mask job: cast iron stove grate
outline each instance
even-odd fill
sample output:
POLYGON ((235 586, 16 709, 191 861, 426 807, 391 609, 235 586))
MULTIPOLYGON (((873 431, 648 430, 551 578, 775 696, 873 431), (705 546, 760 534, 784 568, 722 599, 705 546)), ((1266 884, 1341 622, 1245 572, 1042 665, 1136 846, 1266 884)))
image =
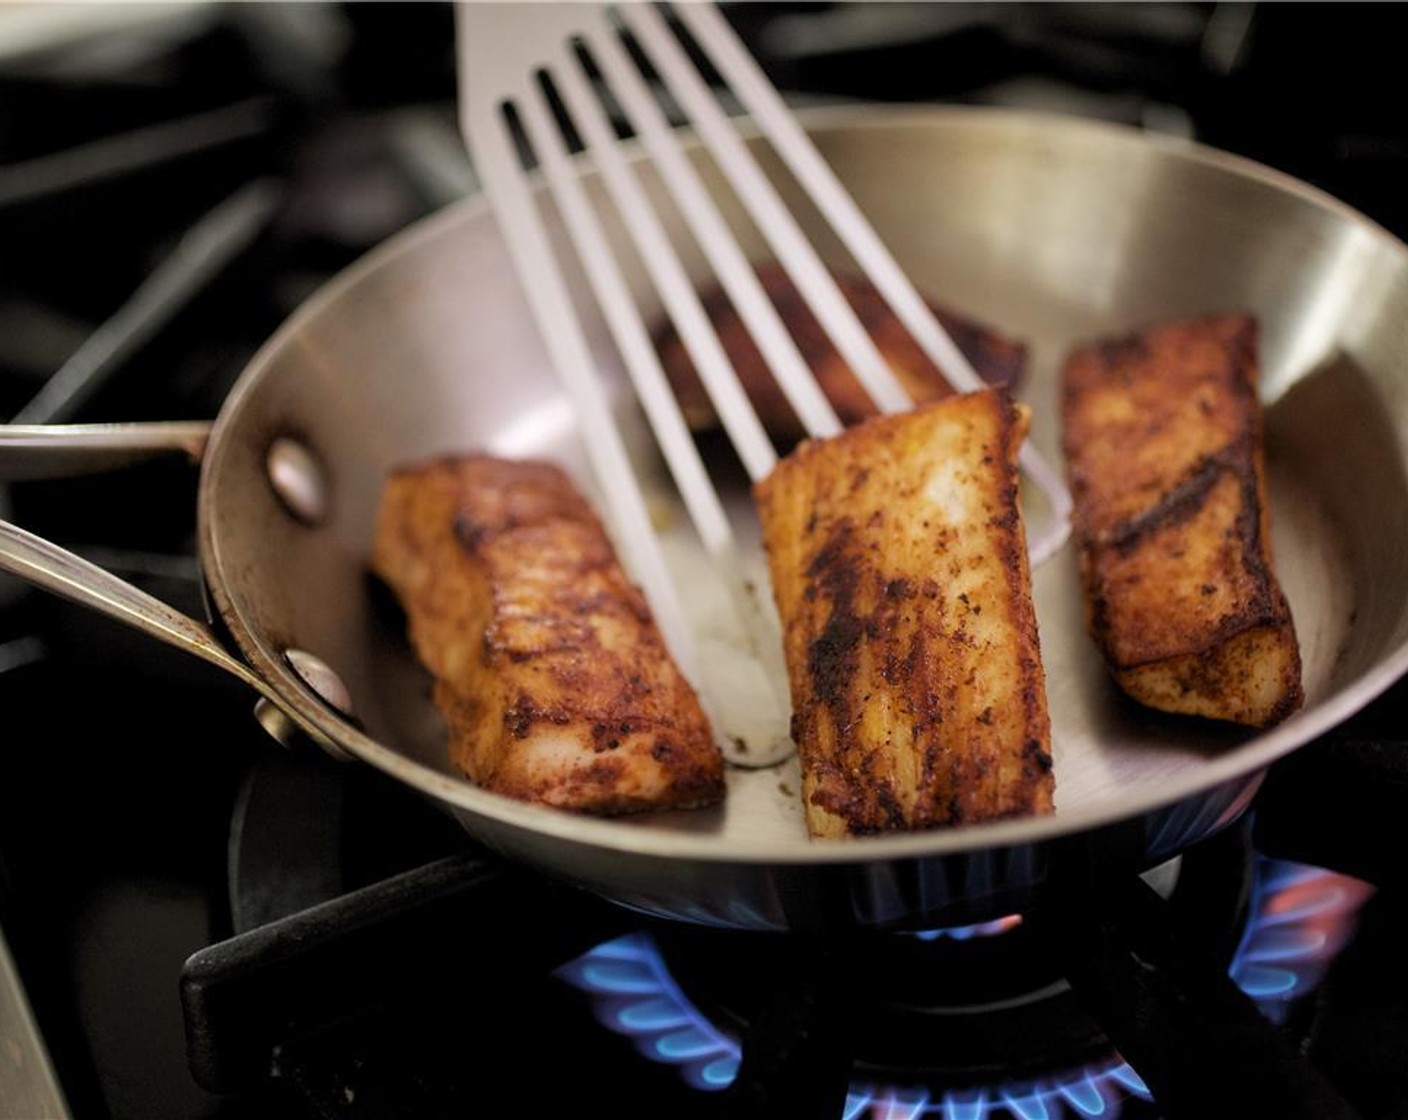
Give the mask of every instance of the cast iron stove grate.
POLYGON ((1403 785, 1403 765, 1369 766, 1371 736, 1402 709, 1408 690, 1402 685, 1355 720, 1274 770, 1251 818, 1187 852, 1169 898, 1144 882, 1090 876, 1071 883, 1070 904, 984 938, 971 930, 933 939, 887 934, 831 939, 724 931, 656 922, 465 850, 251 929, 192 956, 182 977, 192 1069, 209 1088, 238 1091, 278 1078, 319 1116, 453 1116, 517 1106, 545 1116, 606 1109, 611 1115, 897 1117, 902 1116, 1386 1116, 1408 1099, 1408 1072, 1399 1054, 1408 1002, 1397 946, 1407 930, 1395 860, 1340 859, 1353 844, 1320 847, 1293 825, 1291 851, 1277 845, 1288 824, 1314 812, 1336 838, 1356 827, 1358 807, 1403 785), (1274 1023, 1228 974, 1243 974, 1253 872, 1281 874, 1283 884, 1327 878, 1348 920, 1363 902, 1361 927, 1320 984, 1273 1006, 1274 1023), (1290 857, 1373 879, 1378 893, 1354 880, 1283 862, 1290 857), (693 1029, 672 1022, 666 996, 698 1015, 693 1029), (616 970, 625 986, 612 991, 591 969, 616 970), (643 975, 665 978, 650 990, 643 975))

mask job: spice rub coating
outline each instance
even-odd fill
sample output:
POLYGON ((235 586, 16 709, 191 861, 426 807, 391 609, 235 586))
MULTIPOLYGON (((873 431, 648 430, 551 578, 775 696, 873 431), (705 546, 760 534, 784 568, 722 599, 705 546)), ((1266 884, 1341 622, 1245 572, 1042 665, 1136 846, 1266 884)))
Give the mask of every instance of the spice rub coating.
POLYGON ((1156 325, 1129 337, 1099 341, 1073 351, 1064 368, 1062 391, 1063 437, 1088 628, 1117 683, 1133 698, 1151 707, 1259 727, 1275 724, 1303 703, 1300 654, 1289 607, 1277 581, 1273 561, 1258 394, 1257 324, 1249 314, 1227 314, 1156 325))
POLYGON ((723 760, 695 693, 671 659, 642 594, 625 576, 597 516, 563 471, 550 464, 473 455, 435 460, 394 471, 384 487, 371 557, 373 571, 392 588, 405 609, 412 647, 434 678, 434 699, 449 726, 451 759, 474 783, 506 796, 587 813, 604 814, 713 804, 723 798, 723 760))
MULTIPOLYGON (((757 268, 760 282, 844 426, 877 415, 873 403, 782 266, 770 264, 757 268)), ((874 286, 862 277, 843 273, 834 279, 910 398, 918 405, 949 395, 953 391, 939 369, 916 342, 874 286)), ((731 363, 766 428, 782 446, 791 447, 806 435, 751 335, 724 290, 717 285, 703 295, 703 304, 731 363)), ((1027 347, 973 320, 931 303, 931 309, 984 381, 998 387, 1014 388, 1025 370, 1027 347)), ((657 334, 656 346, 687 421, 697 431, 717 424, 714 411, 682 340, 667 319, 657 334)))
POLYGON ((1052 811, 1054 790, 1049 721, 1023 525, 1017 502, 1017 454, 1027 429, 1027 413, 1001 391, 952 396, 910 412, 866 421, 833 438, 803 443, 755 488, 777 607, 781 616, 809 829, 816 838, 932 828, 1052 811))

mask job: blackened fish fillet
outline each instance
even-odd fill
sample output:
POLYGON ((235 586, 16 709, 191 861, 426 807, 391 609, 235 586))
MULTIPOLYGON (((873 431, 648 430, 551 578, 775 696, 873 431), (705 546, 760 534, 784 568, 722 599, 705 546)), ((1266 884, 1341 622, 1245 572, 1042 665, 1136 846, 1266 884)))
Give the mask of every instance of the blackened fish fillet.
POLYGON ((782 621, 809 831, 817 838, 932 828, 1052 811, 1054 790, 1049 721, 1023 525, 1017 503, 1017 458, 1028 416, 1001 391, 952 396, 907 413, 866 421, 833 438, 803 443, 756 488, 774 593, 782 621))
POLYGON ((1074 528, 1090 632, 1117 683, 1133 698, 1156 709, 1261 726, 1273 725, 1303 703, 1300 655, 1290 610, 1274 571, 1264 465, 1255 322, 1249 315, 1230 314, 1157 325, 1129 337, 1100 341, 1076 349, 1064 367, 1063 406, 1065 457, 1075 505, 1074 528))
POLYGON ((394 472, 384 488, 372 555, 373 570, 392 588, 406 610, 412 646, 435 679, 435 699, 450 728, 452 760, 478 785, 506 796, 577 811, 602 814, 713 804, 724 796, 723 761, 697 697, 670 657, 641 592, 628 581, 594 512, 561 469, 546 463, 470 456, 440 459, 394 472))
MULTIPOLYGON (((877 414, 872 401, 782 267, 767 264, 757 269, 761 284, 797 344, 800 353, 846 426, 877 414)), ((915 341, 875 287, 860 276, 841 274, 835 280, 909 397, 919 405, 949 395, 953 391, 940 370, 915 341)), ((703 303, 730 361, 766 428, 781 445, 792 447, 806 434, 743 321, 721 286, 704 292, 703 303)), ((931 303, 930 307, 985 383, 1013 390, 1025 371, 1027 347, 983 324, 931 303)), ((681 338, 667 321, 657 333, 657 348, 691 428, 702 429, 717 425, 715 413, 681 338)))

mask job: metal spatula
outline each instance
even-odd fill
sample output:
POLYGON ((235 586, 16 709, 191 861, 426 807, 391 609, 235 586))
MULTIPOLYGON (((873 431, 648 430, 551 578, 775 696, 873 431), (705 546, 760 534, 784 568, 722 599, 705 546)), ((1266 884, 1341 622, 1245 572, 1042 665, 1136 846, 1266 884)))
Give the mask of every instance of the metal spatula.
MULTIPOLYGON (((913 406, 791 212, 753 157, 686 51, 680 32, 686 33, 749 113, 872 284, 956 389, 969 391, 983 385, 718 11, 710 4, 677 4, 672 14, 651 4, 461 4, 457 10, 461 122, 466 141, 582 430, 612 530, 683 671, 698 685, 700 670, 695 642, 633 471, 564 274, 540 217, 528 173, 537 163, 585 275, 684 502, 773 686, 785 697, 780 635, 769 607, 757 601, 744 575, 730 522, 681 415, 613 246, 580 181, 567 121, 601 180, 748 473, 756 481, 770 473, 777 455, 736 376, 681 261, 618 141, 613 114, 624 116, 805 428, 813 438, 835 435, 842 427, 673 130, 663 100, 681 110, 841 354, 882 413, 913 406), (658 81, 649 81, 638 59, 645 58, 658 81)), ((1038 564, 1059 549, 1068 532, 1070 499, 1057 476, 1029 445, 1022 453, 1022 470, 1045 497, 1046 515, 1038 524, 1027 518, 1031 559, 1038 564)), ((775 743, 749 743, 730 760, 748 765, 772 764, 789 748, 783 735, 775 743)))

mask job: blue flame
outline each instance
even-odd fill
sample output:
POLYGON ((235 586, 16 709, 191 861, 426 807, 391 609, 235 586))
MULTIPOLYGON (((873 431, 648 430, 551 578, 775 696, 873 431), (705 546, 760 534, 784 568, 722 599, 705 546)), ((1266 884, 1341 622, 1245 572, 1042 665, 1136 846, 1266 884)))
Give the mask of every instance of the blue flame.
POLYGON ((871 1110, 870 1120, 920 1120, 927 1117, 937 1120, 991 1120, 1004 1116, 1016 1120, 1060 1120, 1065 1116, 1113 1119, 1119 1115, 1121 1102, 1131 1096, 1152 1100, 1148 1088, 1131 1067, 1117 1057, 1105 1064, 1078 1068, 1058 1078, 1026 1083, 1013 1083, 1000 1089, 952 1090, 936 1095, 930 1090, 872 1086, 853 1086, 842 1120, 857 1120, 868 1105, 871 1110))
POLYGON ((678 1066, 687 1082, 701 1091, 726 1089, 737 1075, 741 1050, 736 1040, 718 1029, 691 1004, 670 975, 651 937, 637 932, 602 944, 557 971, 557 975, 575 986, 597 995, 597 1017, 611 1030, 634 1039, 638 1050, 653 1060, 678 1066))
POLYGON ((991 937, 1004 933, 1020 924, 1022 920, 1020 915, 1010 915, 999 919, 979 924, 917 931, 910 935, 924 941, 932 941, 943 939, 958 941, 966 941, 974 938, 991 937))
POLYGON ((1283 1022, 1292 1002, 1318 984, 1327 966, 1351 934, 1356 914, 1373 892, 1371 887, 1359 880, 1311 866, 1292 862, 1260 859, 1253 883, 1250 916, 1230 969, 1230 975, 1269 1020, 1283 1022))
MULTIPOLYGON (((727 1089, 737 1075, 742 1053, 737 1039, 714 1026, 687 998, 671 976, 652 938, 647 933, 634 933, 599 945, 557 972, 557 976, 597 997, 597 1017, 610 1029, 631 1038, 642 1053, 653 1060, 678 1066, 687 1083, 703 1091, 727 1089)), ((852 1084, 843 1109, 842 1120, 859 1120, 869 1111, 871 1120, 920 1120, 926 1116, 946 1120, 986 1120, 1005 1112, 1016 1120, 1058 1120, 1069 1111, 1080 1117, 1117 1117, 1120 1087, 1148 1100, 1148 1090, 1128 1064, 1118 1061, 1103 1067, 1082 1068, 1063 1079, 993 1091, 946 1092, 936 1098, 928 1089, 852 1084)))
MULTIPOLYGON (((1229 972, 1267 1017, 1280 1022, 1293 998, 1315 986, 1329 961, 1349 937, 1356 914, 1373 890, 1364 883, 1316 867, 1259 858, 1254 871, 1251 914, 1229 972)), ((669 972, 651 936, 637 932, 598 946, 558 971, 558 976, 595 996, 597 1017, 611 1030, 631 1038, 645 1057, 678 1067, 687 1083, 703 1091, 726 1089, 737 1076, 742 1056, 738 1039, 716 1027, 688 1000, 669 972)), ((1148 1086, 1133 1068, 1115 1054, 1106 1064, 1080 1067, 1053 1079, 937 1094, 926 1088, 852 1084, 845 1102, 841 1120, 1062 1120, 1066 1117, 1117 1120, 1127 1099, 1153 1100, 1148 1086)), ((1001 933, 1021 921, 1016 915, 981 925, 920 932, 918 938, 962 940, 1001 933)))

